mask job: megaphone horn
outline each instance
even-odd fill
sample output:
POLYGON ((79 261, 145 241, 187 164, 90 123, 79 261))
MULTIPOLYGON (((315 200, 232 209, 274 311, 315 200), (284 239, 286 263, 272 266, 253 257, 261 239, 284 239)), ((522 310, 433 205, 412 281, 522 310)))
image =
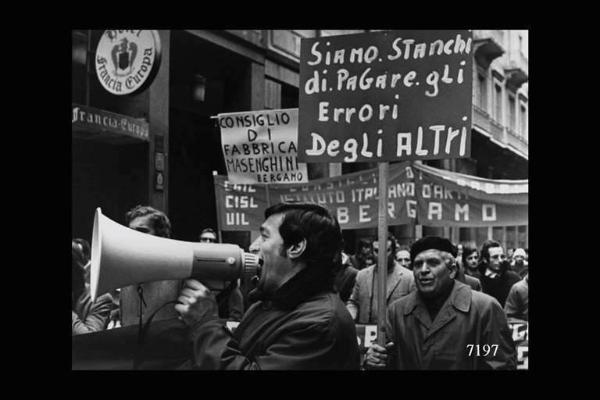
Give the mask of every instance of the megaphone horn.
POLYGON ((97 208, 95 213, 91 254, 91 274, 90 279, 91 297, 93 301, 100 295, 114 289, 140 283, 163 280, 173 280, 195 278, 213 290, 221 290, 226 287, 226 283, 238 279, 244 274, 255 275, 260 263, 258 256, 243 251, 239 246, 232 244, 215 244, 179 241, 146 234, 121 225, 102 214, 101 209, 97 208))

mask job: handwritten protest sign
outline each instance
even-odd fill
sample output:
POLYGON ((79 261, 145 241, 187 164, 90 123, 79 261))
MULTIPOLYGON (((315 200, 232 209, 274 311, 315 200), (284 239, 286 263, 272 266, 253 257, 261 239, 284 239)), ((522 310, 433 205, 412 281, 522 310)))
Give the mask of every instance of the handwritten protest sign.
POLYGON ((466 30, 392 31, 305 39, 301 40, 299 119, 299 160, 307 162, 362 162, 457 158, 470 156, 472 92, 472 34, 466 30))
POLYGON ((306 164, 297 161, 298 118, 298 109, 282 109, 220 114, 218 116, 218 123, 221 130, 222 148, 230 182, 239 184, 258 183, 285 183, 308 182, 308 177, 306 164))
MULTIPOLYGON (((430 226, 459 226, 466 227, 514 225, 528 224, 528 185, 526 180, 512 181, 497 181, 469 176, 406 162, 390 165, 387 198, 388 224, 393 226, 414 223, 430 226)), ((377 227, 378 177, 376 168, 336 177, 319 179, 306 184, 278 185, 231 185, 224 176, 215 176, 215 187, 217 202, 222 217, 220 224, 222 230, 257 230, 264 217, 264 211, 269 205, 284 201, 303 201, 314 202, 327 206, 336 216, 342 229, 356 229, 377 227)))
POLYGON ((517 353, 517 369, 528 369, 528 323, 527 321, 511 318, 509 318, 508 323, 509 323, 509 327, 512 333, 512 338, 515 344, 517 353))

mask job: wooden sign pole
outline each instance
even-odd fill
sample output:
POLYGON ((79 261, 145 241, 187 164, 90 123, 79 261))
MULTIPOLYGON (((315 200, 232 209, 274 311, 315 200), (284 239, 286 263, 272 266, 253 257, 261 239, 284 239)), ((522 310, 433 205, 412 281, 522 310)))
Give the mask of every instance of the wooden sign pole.
MULTIPOLYGON (((222 233, 221 226, 221 218, 222 218, 219 204, 218 203, 218 199, 216 199, 216 204, 217 222, 218 242, 219 243, 223 243, 222 233)), ((215 169, 212 172, 213 177, 213 181, 215 180, 218 173, 215 169)), ((214 186, 214 181, 213 184, 214 186)))
POLYGON ((383 347, 385 344, 385 330, 386 308, 386 291, 387 269, 387 200, 388 171, 389 167, 388 162, 378 162, 379 175, 378 180, 379 184, 378 231, 378 240, 379 246, 377 270, 377 286, 378 290, 377 303, 378 308, 377 319, 377 343, 383 347))

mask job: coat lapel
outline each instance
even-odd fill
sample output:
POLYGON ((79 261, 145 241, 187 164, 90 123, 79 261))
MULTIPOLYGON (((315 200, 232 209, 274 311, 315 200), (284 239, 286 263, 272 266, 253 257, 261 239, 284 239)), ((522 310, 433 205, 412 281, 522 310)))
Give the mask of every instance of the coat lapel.
POLYGON ((468 312, 471 302, 471 291, 470 287, 459 282, 455 282, 451 293, 442 308, 437 315, 425 337, 426 340, 449 323, 456 317, 459 310, 462 312, 468 312))
POLYGON ((436 317, 428 331, 425 336, 425 340, 426 340, 453 320, 456 316, 456 311, 450 302, 446 302, 445 304, 436 317))

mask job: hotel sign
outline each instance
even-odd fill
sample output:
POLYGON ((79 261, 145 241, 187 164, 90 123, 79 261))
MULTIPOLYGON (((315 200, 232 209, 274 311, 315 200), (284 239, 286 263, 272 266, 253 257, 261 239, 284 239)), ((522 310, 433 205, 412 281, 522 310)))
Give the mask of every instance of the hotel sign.
POLYGON ((72 125, 74 129, 95 132, 106 132, 112 134, 123 135, 138 139, 145 141, 149 141, 149 125, 146 121, 107 111, 72 103, 72 125))
POLYGON ((98 79, 103 87, 113 95, 126 95, 138 93, 146 89, 152 82, 159 68, 161 56, 159 33, 155 30, 106 30, 99 41, 95 57, 95 67, 98 79))

